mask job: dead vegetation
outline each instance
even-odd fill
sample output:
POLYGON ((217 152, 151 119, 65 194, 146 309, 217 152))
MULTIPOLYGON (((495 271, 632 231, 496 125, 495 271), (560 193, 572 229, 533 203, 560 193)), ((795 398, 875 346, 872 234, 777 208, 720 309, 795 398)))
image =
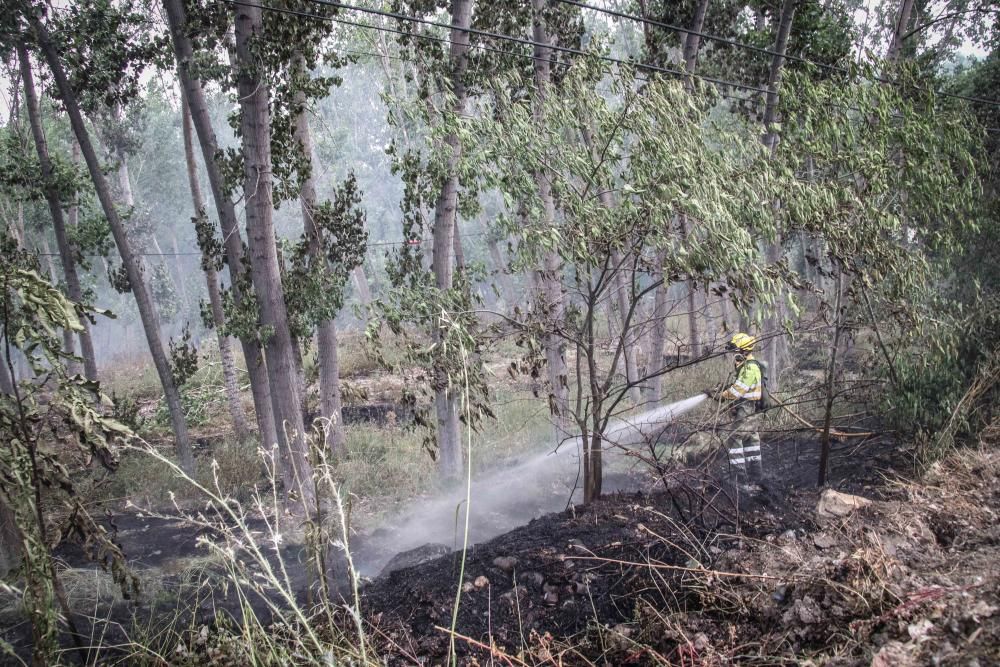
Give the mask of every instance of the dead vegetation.
MULTIPOLYGON (((552 515, 476 548, 469 556, 456 635, 460 664, 541 665, 850 665, 997 664, 1000 656, 1000 529, 995 512, 1000 496, 1000 453, 987 448, 959 451, 934 466, 920 482, 887 479, 877 500, 831 491, 792 491, 786 507, 746 506, 738 533, 723 526, 704 531, 676 519, 667 496, 613 498, 576 513, 552 515)), ((449 637, 446 619, 455 574, 449 557, 400 571, 372 584, 365 593, 369 616, 391 664, 445 664, 449 637)))

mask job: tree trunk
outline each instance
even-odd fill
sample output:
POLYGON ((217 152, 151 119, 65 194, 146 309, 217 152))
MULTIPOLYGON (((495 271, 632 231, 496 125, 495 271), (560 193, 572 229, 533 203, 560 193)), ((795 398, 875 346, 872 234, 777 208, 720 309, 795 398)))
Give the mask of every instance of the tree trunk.
POLYGON ((603 471, 602 450, 602 436, 597 430, 593 430, 587 440, 587 444, 584 489, 584 503, 588 504, 600 498, 602 494, 603 471))
MULTIPOLYGON (((23 42, 18 44, 21 75, 25 90, 24 97, 32 133, 44 183, 45 194, 52 219, 69 298, 76 303, 83 303, 83 295, 76 267, 75 251, 69 238, 63 214, 62 205, 53 177, 53 167, 49 154, 40 116, 40 111, 27 48, 23 42)), ((89 321, 84 317, 79 319, 83 329, 77 333, 80 340, 82 355, 87 363, 84 371, 87 378, 93 380, 97 378, 89 321)), ((67 330, 64 334, 64 344, 68 353, 74 352, 73 334, 67 330)))
POLYGON ((372 299, 370 284, 363 265, 358 265, 353 271, 353 276, 359 299, 362 306, 366 308, 371 305, 372 299))
POLYGON ((685 40, 683 54, 685 70, 689 77, 686 81, 690 90, 692 83, 691 75, 695 73, 702 29, 710 0, 701 0, 696 7, 691 28, 692 32, 687 33, 685 40))
MULTIPOLYGON (((216 258, 208 255, 203 247, 201 258, 213 321, 218 343, 228 407, 238 438, 245 439, 249 434, 246 416, 240 399, 238 378, 232 346, 232 339, 224 333, 225 321, 221 291, 216 268, 216 258)), ((194 221, 207 220, 207 210, 198 176, 194 147, 192 121, 186 94, 182 88, 181 97, 183 138, 188 179, 195 213, 194 221)))
MULTIPOLYGON (((7 359, 0 358, 0 394, 6 395, 10 395, 14 393, 13 381, 7 363, 7 359)), ((4 332, 0 330, 0 339, 4 337, 4 332)))
POLYGON ((463 244, 461 236, 459 222, 457 214, 456 213, 453 234, 453 248, 455 260, 455 270, 461 272, 464 268, 466 264, 463 244))
POLYGON ((188 295, 184 268, 182 265, 182 256, 179 251, 179 247, 176 227, 171 232, 171 244, 174 257, 173 266, 180 304, 180 311, 184 312, 188 303, 188 295))
MULTIPOLYGON (((45 266, 47 267, 50 281, 53 285, 58 287, 60 283, 60 277, 55 265, 53 254, 47 238, 42 236, 40 245, 45 261, 45 266)), ((75 344, 73 332, 70 328, 64 328, 61 330, 62 344, 62 351, 66 354, 71 355, 75 354, 75 344)), ((80 373, 80 367, 78 363, 71 361, 67 364, 68 373, 72 375, 80 373)))
MULTIPOLYGON (((84 319, 81 323, 85 328, 79 335, 80 346, 84 364, 85 377, 93 382, 98 380, 98 371, 92 333, 90 329, 90 322, 84 319)), ((68 211, 68 224, 70 229, 76 229, 79 223, 79 193, 74 193, 72 201, 68 211)), ((80 153, 78 143, 72 142, 72 160, 74 165, 78 165, 80 160, 80 153)))
MULTIPOLYGON (((663 367, 667 329, 666 319, 669 305, 669 284, 664 280, 654 291, 653 322, 645 375, 652 376, 647 383, 648 391, 647 402, 659 403, 662 399, 663 376, 660 372, 663 367)), ((662 267, 663 259, 662 254, 658 259, 658 265, 662 267)))
POLYGON ((830 435, 833 405, 835 396, 834 379, 835 381, 837 359, 842 327, 843 275, 839 265, 836 271, 836 294, 834 320, 834 332, 830 348, 829 360, 826 377, 827 391, 823 430, 821 438, 821 449, 817 485, 822 486, 826 483, 828 472, 831 444, 830 435))
MULTIPOLYGON (((799 0, 783 0, 779 21, 768 78, 765 110, 763 119, 764 129, 763 142, 772 155, 776 148, 778 137, 775 125, 777 118, 778 92, 789 36, 795 13, 799 0)), ((787 348, 787 342, 783 334, 778 334, 784 319, 784 299, 782 294, 774 302, 773 309, 764 320, 766 333, 772 336, 766 351, 769 370, 769 380, 772 390, 777 390, 781 369, 784 364, 787 348)), ((783 250, 780 238, 764 250, 769 262, 777 262, 781 257, 783 250)), ((777 207, 781 204, 775 200, 773 205, 777 207)))
MULTIPOLYGON (((457 170, 462 151, 459 135, 453 131, 443 140, 450 150, 446 176, 435 205, 433 232, 432 266, 436 288, 443 293, 453 288, 454 267, 452 263, 452 255, 456 248, 455 234, 457 230, 457 201, 459 182, 457 170)), ((439 470, 442 478, 454 478, 461 474, 463 466, 459 420, 459 400, 457 388, 451 385, 446 369, 435 368, 434 381, 439 470)), ((450 56, 452 92, 455 100, 452 112, 459 117, 465 113, 466 97, 465 76, 470 37, 467 31, 471 24, 472 0, 452 0, 451 9, 452 22, 450 56)), ((435 327, 434 336, 436 341, 441 342, 445 321, 439 321, 435 327)))
MULTIPOLYGON (((342 420, 342 403, 339 383, 338 342, 335 322, 333 317, 318 324, 317 333, 317 350, 319 370, 320 409, 323 420, 323 428, 332 451, 336 455, 341 454, 346 446, 346 437, 342 420)), ((317 198, 314 179, 313 146, 306 108, 306 99, 304 91, 300 90, 295 93, 295 104, 300 110, 295 119, 294 136, 299 143, 303 159, 307 160, 310 166, 309 175, 302 182, 299 196, 304 230, 308 245, 308 251, 312 264, 325 266, 326 260, 323 250, 322 231, 314 223, 314 213, 317 203, 317 198)), ((297 54, 295 65, 300 76, 307 76, 305 59, 297 54)))
POLYGON ((148 344, 163 390, 176 440, 176 447, 180 465, 186 472, 193 473, 194 462, 179 393, 160 337, 157 314, 140 265, 133 252, 104 175, 100 161, 92 144, 74 93, 63 69, 57 52, 50 39, 47 29, 37 16, 31 15, 29 20, 36 35, 37 41, 52 72, 61 100, 64 105, 92 179, 104 213, 108 221, 134 295, 148 344))
POLYGON ((886 61, 893 63, 897 62, 900 58, 903 42, 904 35, 908 32, 913 7, 914 3, 913 0, 902 0, 900 6, 891 41, 886 53, 886 61))
MULTIPOLYGON (((219 151, 200 80, 191 76, 189 68, 193 58, 191 43, 185 32, 186 21, 183 0, 163 0, 170 29, 181 84, 184 89, 193 124, 198 136, 213 198, 219 218, 230 276, 230 287, 234 299, 238 304, 251 297, 244 293, 244 283, 247 282, 243 245, 234 206, 217 159, 219 151)), ((260 438, 265 449, 276 446, 279 442, 267 369, 259 344, 251 337, 245 336, 240 339, 248 371, 260 438)))
MULTIPOLYGON (((687 309, 686 316, 688 327, 688 356, 693 359, 700 357, 702 352, 700 330, 698 320, 698 312, 696 296, 697 290, 697 284, 692 280, 688 280, 686 286, 687 309)), ((682 214, 679 220, 681 237, 687 239, 690 233, 687 216, 682 214)))
MULTIPOLYGON (((543 16, 547 5, 546 0, 532 0, 534 55, 533 68, 535 85, 533 111, 537 123, 543 123, 544 107, 551 83, 550 61, 551 57, 550 39, 543 16)), ((558 440, 564 435, 565 419, 568 413, 568 395, 567 372, 561 339, 550 332, 544 338, 544 343, 548 374, 551 386, 550 409, 555 418, 558 440)), ((545 255, 538 277, 543 292, 548 321, 557 325, 562 321, 564 308, 561 279, 561 260, 555 251, 549 251, 545 255)), ((551 177, 547 170, 540 169, 534 174, 542 207, 543 227, 552 227, 555 223, 555 206, 551 183, 551 177)))
POLYGON ((261 8, 241 5, 234 7, 238 87, 241 111, 240 126, 242 132, 247 230, 253 280, 261 327, 269 332, 264 349, 277 423, 281 425, 288 455, 289 470, 285 471, 286 491, 297 490, 304 510, 311 511, 315 506, 315 489, 305 436, 296 365, 296 355, 289 325, 282 285, 273 222, 271 167, 269 88, 257 69, 253 43, 261 34, 263 25, 261 8))
POLYGON ((494 266, 498 280, 500 284, 500 295, 506 308, 514 297, 514 290, 509 272, 508 271, 507 264, 504 260, 497 241, 491 237, 487 236, 487 248, 494 266))
POLYGON ((12 570, 18 567, 21 561, 21 538, 16 526, 14 514, 1 499, 0 501, 0 578, 5 577, 12 570))

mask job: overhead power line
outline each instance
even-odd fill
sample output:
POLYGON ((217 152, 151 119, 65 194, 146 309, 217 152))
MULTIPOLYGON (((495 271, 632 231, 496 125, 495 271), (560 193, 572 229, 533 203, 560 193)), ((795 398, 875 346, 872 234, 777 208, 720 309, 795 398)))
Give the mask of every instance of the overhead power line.
MULTIPOLYGON (((414 38, 450 44, 451 39, 420 33, 416 33, 378 25, 357 22, 333 16, 315 14, 248 2, 244 0, 223 0, 229 4, 256 8, 266 11, 343 24, 366 29, 403 35, 414 38)), ((596 56, 603 60, 649 70, 666 73, 679 78, 691 78, 703 80, 721 86, 727 86, 763 94, 769 93, 766 89, 735 82, 725 81, 642 63, 618 59, 608 56, 596 56)), ((572 65, 564 60, 540 59, 533 54, 519 53, 497 48, 482 44, 473 43, 468 47, 534 60, 541 60, 557 66, 568 67, 572 65)), ((736 96, 717 90, 717 94, 724 98, 739 101, 746 101, 746 97, 736 96)), ((374 57, 406 60, 401 58, 384 54, 354 53, 358 55, 370 55, 374 57)), ((441 27, 451 27, 448 25, 410 17, 409 20, 431 24, 441 27)), ((1000 105, 1000 102, 961 97, 962 99, 1000 105)), ((537 43, 531 40, 507 36, 510 40, 533 44, 537 43)), ((595 55, 576 50, 549 46, 549 48, 560 48, 585 55, 595 55)), ((635 74, 636 80, 648 83, 650 79, 635 74)), ((987 128, 986 132, 990 134, 1000 133, 997 128, 987 128)), ((364 10, 337 3, 338 7, 364 10)), ((332 4, 318 0, 309 0, 316 4, 332 4)), ((848 108, 835 104, 828 105, 837 108, 848 108)), ((471 28, 469 32, 483 32, 471 28)), ((346 54, 352 51, 341 50, 346 54)))
MULTIPOLYGON (((605 7, 590 4, 577 0, 553 0, 557 2, 616 17, 687 34, 693 34, 705 39, 767 55, 805 64, 836 73, 851 75, 851 71, 843 67, 811 60, 802 57, 775 51, 723 37, 670 24, 660 21, 623 12, 605 7)), ((936 95, 978 103, 1000 106, 1000 100, 980 98, 935 90, 936 95)), ((877 76, 864 78, 870 81, 898 86, 904 85, 897 81, 877 76)), ((314 2, 318 0, 309 0, 314 2)))
MULTIPOLYGON (((679 78, 695 78, 709 83, 766 94, 766 89, 755 86, 708 77, 650 64, 616 58, 609 56, 558 45, 541 44, 531 39, 497 33, 469 27, 463 31, 489 38, 530 46, 539 46, 554 51, 585 57, 592 57, 611 63, 664 74, 679 78)), ((424 39, 451 44, 450 39, 375 25, 355 22, 336 17, 314 14, 248 2, 244 0, 223 0, 230 4, 256 8, 268 11, 346 24, 364 28, 404 35, 418 39, 424 39)), ((381 10, 366 8, 325 0, 309 0, 312 4, 323 5, 432 26, 450 30, 453 26, 427 19, 381 10)), ((521 54, 496 48, 481 44, 471 44, 469 48, 476 48, 508 55, 538 60, 533 54, 521 54)), ((552 63, 566 65, 560 61, 548 60, 552 63)))
MULTIPOLYGON (((577 0, 553 0, 558 2, 687 34, 695 34, 703 38, 773 56, 780 56, 789 60, 844 74, 852 74, 847 69, 788 54, 780 54, 772 50, 699 31, 695 31, 663 22, 581 2, 577 0)), ((453 25, 390 11, 351 5, 333 0, 307 0, 312 4, 326 6, 449 29, 455 29, 453 25)), ((736 83, 648 64, 614 58, 610 56, 596 55, 600 60, 634 66, 640 69, 665 73, 679 77, 692 77, 711 83, 745 89, 766 94, 766 89, 746 84, 736 83)), ((595 56, 587 52, 569 47, 541 44, 527 38, 471 28, 463 30, 472 34, 534 46, 540 46, 557 51, 584 56, 595 56)), ((981 98, 934 90, 935 95, 1000 107, 1000 100, 981 98)), ((870 81, 898 86, 904 84, 882 77, 864 77, 870 81)))

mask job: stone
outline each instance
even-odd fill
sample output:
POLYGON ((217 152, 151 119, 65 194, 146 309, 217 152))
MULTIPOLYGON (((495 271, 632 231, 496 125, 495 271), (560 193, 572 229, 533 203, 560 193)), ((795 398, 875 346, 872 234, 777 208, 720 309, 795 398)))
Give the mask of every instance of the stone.
POLYGON ((528 571, 520 574, 519 577, 520 581, 534 590, 540 590, 544 582, 544 577, 540 573, 533 571, 528 571))
POLYGON ((518 563, 518 559, 514 557, 497 557, 492 561, 494 566, 503 571, 508 573, 512 572, 518 563))
POLYGON ((817 513, 820 518, 826 519, 847 517, 857 510, 870 505, 872 501, 863 497, 839 492, 826 488, 823 492, 817 505, 817 513))
POLYGON ((821 549, 827 549, 837 545, 837 540, 828 533, 822 532, 813 536, 813 542, 815 546, 821 549))
POLYGON ((452 552, 452 548, 443 544, 429 543, 416 548, 396 554, 384 567, 379 574, 380 577, 388 574, 397 570, 413 567, 429 562, 452 552))

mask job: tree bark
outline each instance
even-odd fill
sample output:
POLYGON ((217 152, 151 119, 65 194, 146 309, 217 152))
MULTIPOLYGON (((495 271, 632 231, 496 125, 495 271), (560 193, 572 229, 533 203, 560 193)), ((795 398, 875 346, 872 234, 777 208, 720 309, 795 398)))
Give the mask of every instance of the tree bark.
POLYGON ((842 271, 838 265, 836 273, 836 290, 834 330, 830 348, 829 360, 826 377, 827 391, 824 420, 824 425, 821 437, 821 449, 817 484, 822 487, 826 482, 828 473, 831 444, 830 436, 833 406, 835 395, 834 383, 837 365, 837 359, 842 328, 842 312, 843 278, 842 271))
POLYGON ((189 473, 193 473, 194 461, 178 389, 174 382, 171 369, 160 336, 157 313, 137 258, 134 254, 114 202, 99 159, 92 143, 74 93, 64 71, 57 52, 51 41, 47 29, 37 16, 31 15, 29 19, 39 45, 52 72, 61 100, 64 105, 92 179, 104 213, 108 221, 134 295, 151 355, 162 385, 176 440, 176 447, 180 466, 189 473))
MULTIPOLYGON (((236 365, 232 348, 232 339, 224 333, 225 319, 220 285, 216 269, 216 258, 210 256, 202 249, 201 261, 204 272, 211 311, 218 344, 228 407, 237 436, 242 439, 248 438, 249 432, 246 415, 241 404, 236 365)), ((193 129, 187 97, 182 88, 181 97, 183 138, 188 179, 195 213, 194 221, 207 220, 207 209, 198 176, 193 137, 193 129)))
POLYGON ((453 234, 453 246, 455 261, 455 270, 461 272, 466 265, 464 249, 461 235, 459 221, 456 213, 453 234))
MULTIPOLYGON (((21 559, 21 541, 19 532, 16 527, 14 512, 0 499, 0 577, 5 577, 12 570, 19 566, 21 559)), ((8 372, 5 368, 3 372, 8 372)))
MULTIPOLYGON (((779 21, 768 78, 765 110, 763 120, 764 128, 763 143, 772 155, 777 148, 778 134, 775 125, 777 119, 778 91, 789 37, 795 13, 799 0, 783 0, 779 21)), ((772 336, 766 351, 769 370, 769 380, 772 391, 778 388, 781 368, 784 364, 787 348, 786 336, 777 334, 784 319, 784 298, 775 299, 772 312, 764 320, 766 333, 772 336)), ((775 262, 779 260, 783 252, 780 238, 764 250, 768 261, 775 262)), ((780 202, 773 202, 775 207, 780 206, 780 202)))
POLYGON ((269 104, 270 90, 260 74, 252 46, 255 39, 259 39, 263 28, 262 11, 259 7, 239 5, 234 8, 235 24, 237 79, 241 111, 240 124, 243 144, 244 182, 248 243, 251 259, 251 271, 262 328, 269 333, 264 348, 277 423, 282 426, 283 443, 287 452, 289 468, 285 470, 286 491, 297 490, 304 510, 315 508, 315 489, 305 436, 296 365, 296 353, 289 325, 280 272, 273 220, 270 113, 269 104))
POLYGON ((359 300, 362 306, 366 308, 371 305, 372 299, 372 295, 368 278, 363 265, 358 265, 353 271, 353 276, 358 295, 359 300))
MULTIPOLYGON (((192 45, 185 32, 186 21, 183 0, 163 0, 170 29, 181 85, 184 89, 193 124, 197 134, 221 228, 230 278, 230 287, 234 300, 239 304, 251 296, 243 292, 246 271, 243 244, 234 206, 217 159, 219 153, 217 140, 208 111, 201 82, 190 74, 190 65, 193 59, 192 45)), ((256 417, 261 441, 265 448, 276 446, 279 442, 266 364, 259 345, 255 339, 245 335, 240 340, 249 376, 256 417)))
MULTIPOLYGON (((60 258, 69 298, 76 303, 83 303, 83 294, 76 268, 75 250, 68 235, 59 194, 54 181, 53 167, 49 153, 40 115, 40 111, 27 48, 23 42, 18 44, 18 55, 20 63, 21 76, 25 90, 25 103, 44 184, 45 195, 52 219, 60 258)), ((80 319, 83 329, 78 332, 82 355, 86 363, 84 369, 86 377, 91 380, 96 380, 97 375, 89 322, 85 317, 80 319)), ((74 353, 74 345, 72 333, 67 330, 64 334, 64 343, 67 352, 74 353)))
POLYGON ((904 37, 909 28, 914 0, 902 0, 900 6, 891 41, 886 53, 886 60, 890 63, 895 63, 899 61, 903 44, 904 37))
MULTIPOLYGON (((332 451, 336 455, 342 454, 346 446, 346 437, 342 420, 342 403, 339 382, 338 342, 335 321, 333 317, 319 323, 317 330, 317 349, 319 369, 320 416, 324 419, 323 428, 332 451)), ((308 251, 312 264, 325 266, 326 260, 323 250, 323 232, 314 223, 314 213, 317 203, 317 198, 314 178, 313 143, 306 108, 305 92, 300 90, 295 93, 295 104, 300 109, 295 120, 294 136, 299 143, 303 156, 310 164, 309 175, 302 182, 299 196, 304 230, 308 245, 308 251)), ((295 65, 300 75, 306 76, 306 64, 303 56, 297 55, 295 65)))
POLYGON ((496 239, 487 236, 487 248, 494 266, 500 286, 501 298, 505 306, 509 306, 514 296, 514 290, 509 272, 496 239))
MULTIPOLYGON (((448 159, 447 174, 435 204, 433 231, 432 269, 437 289, 443 293, 453 288, 454 268, 451 255, 456 251, 457 211, 459 180, 457 169, 462 153, 462 147, 457 132, 452 132, 443 139, 450 150, 448 159)), ((446 369, 435 368, 434 381, 439 471, 443 478, 455 478, 463 472, 458 393, 450 381, 446 369)), ((449 59, 452 73, 451 82, 454 101, 452 112, 459 117, 464 114, 466 105, 466 87, 464 83, 470 39, 468 29, 471 24, 472 0, 452 0, 451 7, 452 30, 449 59)), ((440 343, 446 322, 440 320, 435 327, 434 338, 440 343)))
MULTIPOLYGON (((551 41, 543 16, 547 4, 546 0, 532 0, 534 55, 533 67, 535 87, 533 105, 533 113, 538 124, 544 121, 544 107, 551 83, 551 41)), ((548 374, 551 387, 550 408, 556 422, 557 440, 562 438, 568 410, 568 390, 566 365, 563 353, 563 344, 558 336, 550 332, 544 339, 544 343, 548 374)), ((542 267, 538 274, 549 322, 559 325, 563 319, 564 307, 561 279, 561 260, 556 252, 550 251, 545 254, 542 267)), ((542 206, 543 228, 555 225, 555 207, 550 175, 546 169, 539 169, 534 175, 542 206)))
POLYGON ((693 83, 691 77, 695 72, 702 31, 707 10, 710 0, 700 0, 695 10, 691 28, 692 32, 687 33, 684 44, 683 55, 685 67, 685 71, 688 75, 687 84, 690 87, 693 83))
MULTIPOLYGON (((648 358, 646 366, 646 375, 652 375, 647 385, 648 389, 647 402, 659 403, 662 399, 663 376, 660 372, 663 367, 667 329, 666 319, 669 307, 669 284, 665 280, 654 290, 653 321, 648 358)), ((658 266, 662 266, 663 258, 661 254, 657 259, 658 266)))
MULTIPOLYGON (((95 382, 99 379, 92 333, 90 329, 90 322, 85 320, 81 323, 86 329, 80 333, 79 339, 84 365, 85 378, 95 382)), ((72 200, 67 212, 68 216, 68 225, 70 229, 76 229, 79 223, 79 193, 74 192, 72 200)), ((72 142, 72 160, 75 165, 79 164, 80 158, 79 144, 72 142)), ((80 295, 82 296, 82 289, 80 295)))

